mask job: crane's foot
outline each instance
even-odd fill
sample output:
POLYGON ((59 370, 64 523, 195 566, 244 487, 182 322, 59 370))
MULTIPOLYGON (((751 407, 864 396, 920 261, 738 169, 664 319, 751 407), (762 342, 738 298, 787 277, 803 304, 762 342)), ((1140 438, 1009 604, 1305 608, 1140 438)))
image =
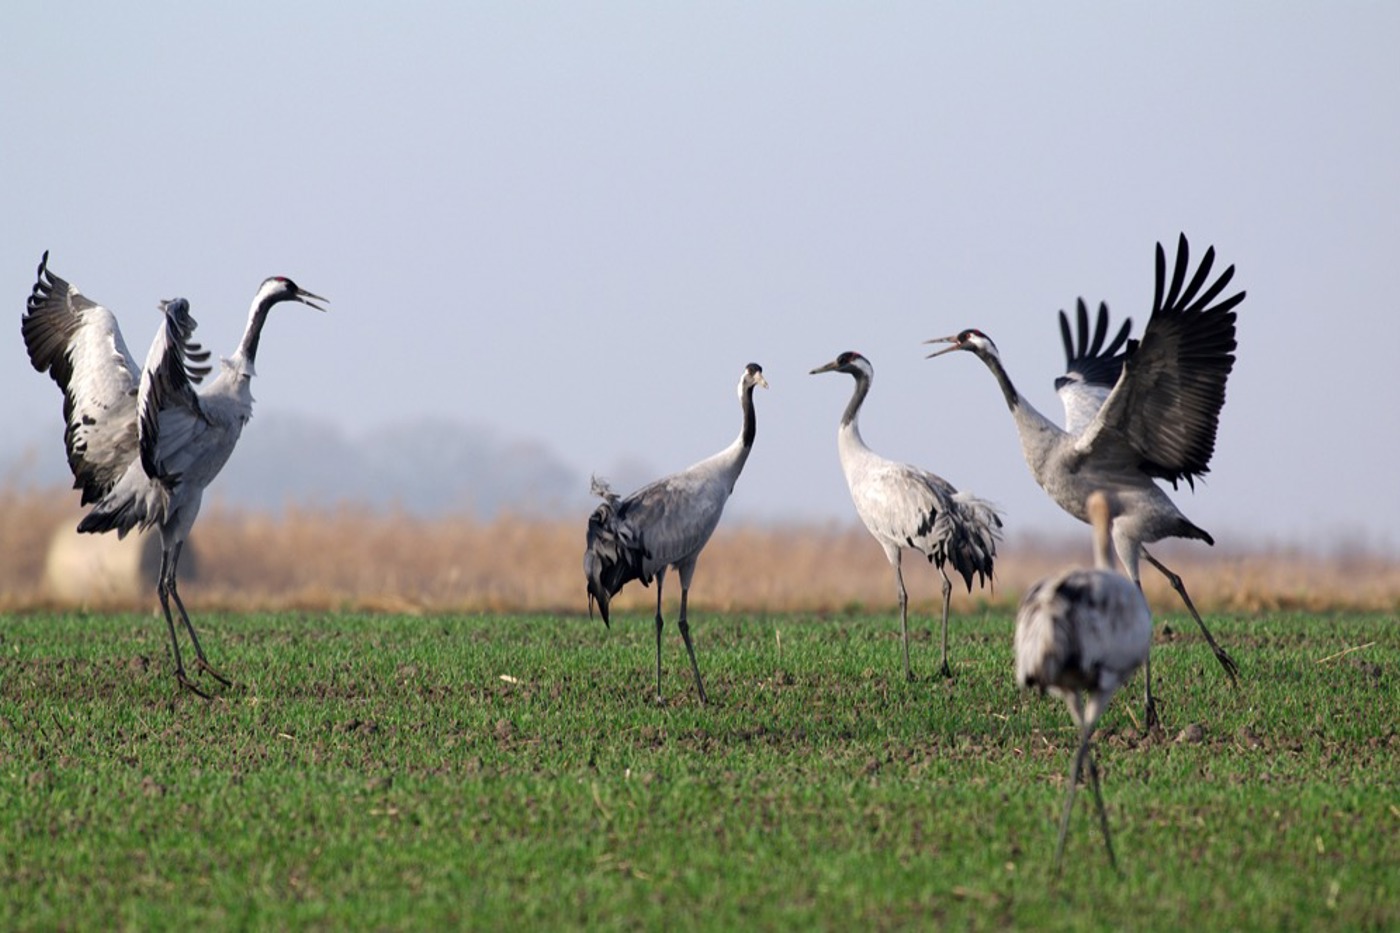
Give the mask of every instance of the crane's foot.
POLYGON ((1156 707, 1155 698, 1149 696, 1146 701, 1145 718, 1145 727, 1149 733, 1162 730, 1156 707))
POLYGON ((1238 665, 1225 649, 1213 644, 1212 647, 1216 658, 1224 669, 1231 681, 1233 687, 1238 687, 1238 665))
POLYGON ((186 674, 182 668, 176 671, 177 680, 181 686, 206 700, 212 700, 211 695, 207 693, 192 681, 186 674))
POLYGON ((941 676, 948 680, 953 680, 953 674, 949 665, 946 660, 942 664, 940 671, 941 676))
POLYGON ((207 673, 227 687, 234 687, 233 682, 213 668, 205 658, 201 656, 196 658, 195 665, 201 672, 207 673))

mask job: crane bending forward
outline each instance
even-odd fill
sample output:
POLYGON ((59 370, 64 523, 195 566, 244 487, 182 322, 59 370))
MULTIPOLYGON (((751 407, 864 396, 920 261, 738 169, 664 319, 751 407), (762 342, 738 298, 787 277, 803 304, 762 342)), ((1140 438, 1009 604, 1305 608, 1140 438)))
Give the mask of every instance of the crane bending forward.
POLYGON ((1151 641, 1152 618, 1139 587, 1113 569, 1109 538, 1111 504, 1108 495, 1097 491, 1088 498, 1086 509, 1094 534, 1094 569, 1076 569, 1048 577, 1033 585, 1024 596, 1018 612, 1014 639, 1017 684, 1062 698, 1079 730, 1079 743, 1069 775, 1054 864, 1055 874, 1059 873, 1076 788, 1086 760, 1109 861, 1117 868, 1090 741, 1098 722, 1117 690, 1148 659, 1151 641))
POLYGON ((156 591, 168 626, 178 682, 198 695, 209 697, 185 673, 170 605, 172 599, 196 653, 195 666, 229 687, 232 683, 209 664, 178 592, 177 571, 181 551, 198 514, 204 490, 224 466, 252 412, 251 381, 261 333, 270 309, 279 302, 296 301, 322 311, 321 298, 283 277, 266 278, 254 297, 243 339, 231 358, 222 360, 219 374, 198 392, 194 386, 210 373, 209 353, 192 340, 196 324, 183 297, 161 302, 162 320, 143 367, 129 353, 113 313, 85 296, 75 287, 48 270, 48 251, 44 252, 22 322, 22 333, 32 366, 51 376, 64 395, 65 441, 69 464, 83 505, 93 506, 77 527, 80 533, 116 532, 122 538, 134 528, 157 527, 161 540, 161 559, 156 591))
POLYGON ((737 388, 743 415, 740 434, 726 449, 679 472, 654 481, 624 498, 616 495, 605 482, 593 479, 593 492, 604 500, 589 517, 583 562, 591 616, 595 600, 606 626, 610 622, 609 601, 629 581, 639 579, 645 587, 656 578, 656 698, 661 701, 662 590, 667 567, 676 568, 681 585, 678 625, 688 653, 700 702, 707 702, 687 619, 688 594, 700 554, 720 521, 726 503, 747 460, 757 432, 753 395, 755 386, 769 387, 760 365, 749 362, 741 375, 737 388))
MULTIPOLYGON (((1170 282, 1163 245, 1157 243, 1154 309, 1140 341, 1126 340, 1127 321, 1106 348, 1107 308, 1100 305, 1097 330, 1091 342, 1086 308, 1079 304, 1079 347, 1071 341, 1068 320, 1061 311, 1061 328, 1069 366, 1055 384, 1066 411, 1066 426, 1063 430, 1039 412, 1014 388, 992 339, 976 328, 925 342, 952 344, 929 355, 930 359, 959 349, 973 353, 990 369, 1001 388, 1016 425, 1025 459, 1036 481, 1060 507, 1082 521, 1088 521, 1085 503, 1091 491, 1102 489, 1112 496, 1117 506, 1112 525, 1112 542, 1131 580, 1140 584, 1140 557, 1159 569, 1178 593, 1233 684, 1238 670, 1236 662, 1217 644, 1194 605, 1180 577, 1148 552, 1145 545, 1173 536, 1214 543, 1210 534, 1186 518, 1155 480, 1193 482, 1208 472, 1227 380, 1234 364, 1236 307, 1245 297, 1244 291, 1217 300, 1235 275, 1233 265, 1208 284, 1215 256, 1214 247, 1208 248, 1188 283, 1189 247, 1181 234, 1170 282)), ((1149 666, 1145 679, 1147 725, 1158 725, 1149 666)))

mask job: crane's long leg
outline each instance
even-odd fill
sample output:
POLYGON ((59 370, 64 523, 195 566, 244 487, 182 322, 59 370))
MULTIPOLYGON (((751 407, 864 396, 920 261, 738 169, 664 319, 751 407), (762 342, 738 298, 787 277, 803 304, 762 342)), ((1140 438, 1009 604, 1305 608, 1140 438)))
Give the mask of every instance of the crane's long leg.
POLYGON ((661 684, 662 678, 661 654, 663 625, 662 606, 663 574, 658 574, 657 581, 657 597, 655 621, 656 643, 656 702, 661 704, 663 697, 661 684))
POLYGON ((1073 801, 1078 782, 1082 771, 1092 732, 1092 727, 1085 729, 1078 749, 1073 761, 1069 777, 1066 798, 1063 810, 1054 862, 1054 874, 1057 879, 1061 871, 1063 852, 1071 816, 1073 801))
POLYGON ((184 542, 177 542, 173 547, 169 565, 166 586, 170 595, 174 600, 196 652, 196 667, 212 676, 226 686, 233 686, 232 682, 212 667, 205 656, 194 628, 178 592, 177 581, 177 569, 179 559, 184 542))
POLYGON ((1160 722, 1151 688, 1151 669, 1150 656, 1143 662, 1144 680, 1144 699, 1145 705, 1144 728, 1150 732, 1160 728, 1160 722))
POLYGON ((688 586, 683 585, 681 597, 678 625, 688 652, 701 704, 706 705, 708 701, 703 685, 689 629, 687 618, 688 586))
POLYGON ((1094 794, 1100 821, 1100 825, 1110 863, 1116 873, 1121 877, 1111 840, 1108 820, 1102 797, 1096 760, 1096 755, 1091 748, 1088 757, 1088 767, 1091 786, 1094 794))
MULTIPOLYGON (((1151 662, 1150 655, 1144 659, 1143 667, 1144 677, 1144 700, 1145 704, 1144 717, 1144 728, 1150 732, 1160 728, 1160 724, 1151 687, 1151 662)), ((1142 592, 1140 577, 1132 576, 1133 581, 1142 592)), ((1131 570, 1131 574, 1137 574, 1135 565, 1131 570)))
POLYGON ((1233 686, 1237 686, 1238 665, 1233 659, 1215 640, 1198 612, 1184 586, 1182 579, 1143 548, 1142 556, 1166 577, 1172 588, 1179 594, 1223 668, 1229 677, 1233 686))
POLYGON ((942 655, 941 674, 946 678, 951 679, 953 675, 949 664, 948 653, 948 634, 950 603, 952 584, 943 567, 938 568, 943 578, 942 593, 943 597, 942 618, 942 655))
POLYGON ((904 666, 907 681, 913 682, 914 678, 910 663, 907 626, 907 591, 902 576, 900 553, 897 549, 891 559, 894 571, 900 616, 904 666))
MULTIPOLYGON (((170 635, 177 680, 183 687, 206 699, 210 699, 209 695, 202 690, 189 679, 184 669, 175 626, 169 603, 169 597, 173 591, 168 581, 173 578, 171 551, 162 547, 161 561, 158 576, 157 592, 170 635)), ((177 603, 183 616, 184 611, 177 597, 177 603)))

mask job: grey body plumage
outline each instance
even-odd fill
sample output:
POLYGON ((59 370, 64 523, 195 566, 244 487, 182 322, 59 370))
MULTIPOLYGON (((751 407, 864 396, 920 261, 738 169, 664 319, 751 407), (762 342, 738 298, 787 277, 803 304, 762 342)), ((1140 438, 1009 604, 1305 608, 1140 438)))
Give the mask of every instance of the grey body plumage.
POLYGON ((610 601, 629 581, 640 580, 644 586, 656 579, 657 699, 661 699, 662 590, 667 569, 674 566, 680 579, 681 593, 678 625, 688 652, 700 701, 707 702, 688 625, 688 593, 700 554, 716 528, 751 450, 757 433, 753 397, 754 387, 768 385, 759 364, 749 363, 741 375, 738 388, 743 420, 739 436, 727 448, 681 471, 656 480, 625 497, 617 496, 606 483, 594 478, 591 490, 604 500, 589 517, 583 561, 590 611, 596 602, 605 624, 610 622, 610 601))
POLYGON ((992 577, 997 542, 1003 522, 992 504, 957 490, 952 484, 927 470, 881 457, 868 448, 859 432, 858 413, 873 382, 873 365, 861 354, 850 351, 810 373, 843 372, 855 378, 855 388, 838 426, 838 454, 857 515, 885 552, 894 572, 900 615, 905 677, 913 680, 908 651, 907 592, 902 577, 902 550, 908 547, 920 553, 937 567, 943 579, 941 674, 951 676, 948 655, 948 626, 952 585, 945 568, 950 565, 961 576, 970 592, 974 575, 981 586, 992 577))

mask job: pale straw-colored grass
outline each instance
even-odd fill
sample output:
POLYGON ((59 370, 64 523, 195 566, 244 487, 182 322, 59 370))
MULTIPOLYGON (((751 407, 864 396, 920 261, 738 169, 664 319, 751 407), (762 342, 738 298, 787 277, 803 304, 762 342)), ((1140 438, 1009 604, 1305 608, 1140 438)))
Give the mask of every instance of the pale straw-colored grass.
MULTIPOLYGON (((190 608, 352 610, 410 613, 513 611, 583 613, 587 606, 581 567, 586 513, 555 522, 505 515, 485 522, 457 514, 430 519, 353 507, 265 514, 210 506, 200 518, 191 543, 201 575, 181 589, 190 608)), ((750 526, 730 522, 717 533, 701 559, 690 601, 697 611, 785 612, 895 611, 892 576, 882 552, 861 528, 833 524, 750 526)), ((1400 560, 1350 547, 1314 554, 1283 548, 1208 547, 1192 543, 1167 543, 1154 550, 1182 575, 1202 612, 1365 610, 1395 612, 1400 605, 1400 560)), ((60 490, 0 491, 0 610, 57 606, 41 585, 45 552, 55 527, 77 521, 76 494, 60 490)), ((980 606, 1013 607, 1029 584, 1049 572, 1089 559, 1087 535, 1067 533, 1063 538, 1013 536, 1003 543, 994 586, 968 593, 955 577, 954 612, 980 606)), ((937 608, 942 580, 922 559, 907 553, 904 573, 914 611, 926 616, 937 608)), ((1145 589, 1155 608, 1178 612, 1181 604, 1160 575, 1144 564, 1145 589)), ((656 590, 632 584, 614 603, 620 609, 651 610, 656 590)), ((679 585, 673 573, 668 581, 667 615, 673 614, 679 585)), ((146 608, 148 600, 137 606, 101 605, 93 608, 146 608)))

